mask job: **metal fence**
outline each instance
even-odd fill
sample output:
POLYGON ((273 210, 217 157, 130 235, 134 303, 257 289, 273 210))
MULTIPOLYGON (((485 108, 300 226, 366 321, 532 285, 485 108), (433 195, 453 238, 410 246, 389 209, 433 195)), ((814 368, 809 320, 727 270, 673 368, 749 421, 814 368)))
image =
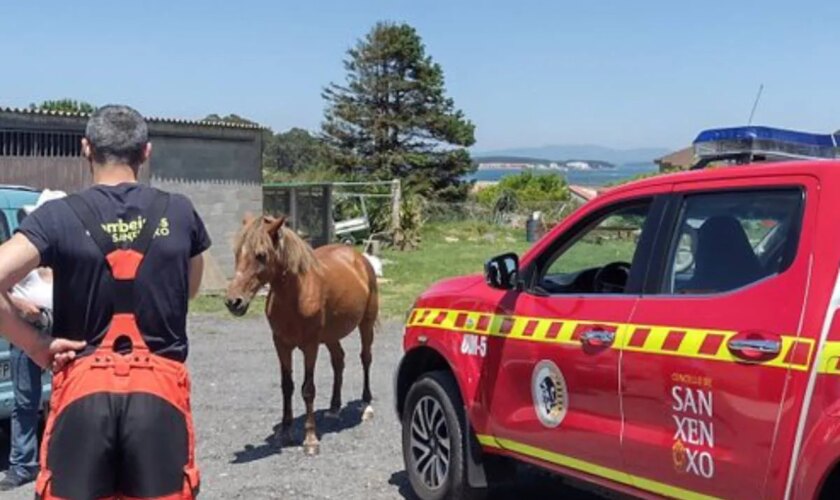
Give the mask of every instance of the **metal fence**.
POLYGON ((573 202, 532 202, 521 204, 514 211, 498 211, 492 206, 472 201, 460 203, 451 203, 429 202, 424 208, 424 222, 456 222, 468 220, 508 226, 524 227, 526 220, 533 216, 534 212, 539 212, 539 219, 549 228, 567 216, 580 205, 573 202))
MULTIPOLYGON (((335 226, 336 221, 363 216, 369 220, 371 233, 386 232, 399 222, 400 191, 399 184, 391 181, 374 182, 297 183, 267 184, 263 186, 263 212, 276 216, 286 216, 289 225, 315 248, 336 241, 335 226)), ((457 203, 422 202, 422 218, 424 223, 446 223, 468 221, 524 228, 528 219, 539 211, 540 231, 548 230, 576 209, 578 204, 572 201, 562 202, 537 202, 519 203, 513 211, 501 211, 492 206, 474 201, 457 203)))
MULTIPOLYGON (((400 183, 396 181, 372 181, 367 182, 297 183, 285 183, 267 184, 263 186, 263 205, 265 213, 277 216, 282 215, 286 216, 290 227, 294 229, 314 247, 330 243, 336 240, 336 222, 347 221, 354 218, 365 221, 365 235, 394 226, 394 214, 398 214, 400 195, 400 183)), ((346 234, 341 239, 346 240, 350 239, 346 234)), ((351 239, 357 242, 363 240, 351 239)))
POLYGON ((288 225, 315 248, 333 242, 332 199, 332 184, 323 184, 268 184, 263 186, 263 209, 265 213, 277 216, 286 216, 288 225))

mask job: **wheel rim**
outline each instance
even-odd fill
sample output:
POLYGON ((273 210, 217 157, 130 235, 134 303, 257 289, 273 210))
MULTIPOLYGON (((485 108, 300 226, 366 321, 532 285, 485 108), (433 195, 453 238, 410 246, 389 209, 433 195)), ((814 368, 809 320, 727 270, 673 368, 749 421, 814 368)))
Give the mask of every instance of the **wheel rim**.
POLYGON ((443 409, 437 400, 428 396, 423 396, 414 408, 411 420, 410 437, 410 453, 415 474, 424 484, 428 488, 433 490, 442 487, 447 477, 449 470, 451 448, 449 431, 443 409))

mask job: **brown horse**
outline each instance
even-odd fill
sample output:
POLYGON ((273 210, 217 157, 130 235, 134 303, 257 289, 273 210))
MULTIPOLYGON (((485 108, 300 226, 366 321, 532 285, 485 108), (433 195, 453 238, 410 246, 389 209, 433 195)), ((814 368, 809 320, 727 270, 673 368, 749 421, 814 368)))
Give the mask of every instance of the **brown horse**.
POLYGON ((236 273, 226 293, 225 304, 232 314, 239 316, 244 314, 257 291, 268 282, 270 289, 266 305, 266 312, 280 364, 283 396, 282 439, 287 444, 291 437, 293 380, 292 375, 292 352, 296 347, 303 351, 305 372, 302 393, 306 408, 304 450, 309 454, 317 454, 319 450, 313 406, 315 396, 314 371, 320 343, 325 344, 330 353, 334 375, 333 392, 328 416, 337 416, 341 406, 341 390, 344 366, 344 352, 339 341, 358 327, 361 334, 361 360, 364 374, 363 399, 365 406, 363 421, 373 417, 369 370, 372 358, 371 350, 378 313, 378 291, 375 273, 367 259, 351 247, 344 245, 327 245, 314 250, 293 231, 284 226, 285 218, 264 217, 254 218, 247 215, 235 246, 236 273))

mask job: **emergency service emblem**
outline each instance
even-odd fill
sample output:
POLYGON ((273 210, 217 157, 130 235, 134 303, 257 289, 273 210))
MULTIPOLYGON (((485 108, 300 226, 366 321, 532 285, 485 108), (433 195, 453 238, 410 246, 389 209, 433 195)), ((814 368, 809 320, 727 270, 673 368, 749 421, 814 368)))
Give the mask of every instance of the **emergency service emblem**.
POLYGON ((565 380, 560 370, 552 361, 542 360, 535 366, 532 377, 532 396, 536 413, 541 423, 547 427, 552 428, 557 427, 566 416, 568 405, 568 392, 565 380))

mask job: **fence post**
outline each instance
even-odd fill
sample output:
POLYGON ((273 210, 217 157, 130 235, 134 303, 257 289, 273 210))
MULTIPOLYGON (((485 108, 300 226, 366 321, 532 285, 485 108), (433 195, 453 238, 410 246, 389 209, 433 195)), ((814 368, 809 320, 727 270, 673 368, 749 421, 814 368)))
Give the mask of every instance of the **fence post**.
POLYGON ((289 210, 288 217, 291 221, 291 228, 297 231, 298 227, 297 195, 297 188, 293 185, 289 190, 289 210))
POLYGON ((400 220, 401 192, 401 185, 399 179, 393 179, 391 187, 392 206, 391 225, 392 232, 399 229, 401 225, 400 220))
POLYGON ((332 184, 325 184, 323 187, 323 202, 322 206, 323 212, 323 219, 325 238, 325 245, 333 242, 334 238, 334 229, 332 213, 332 184))

